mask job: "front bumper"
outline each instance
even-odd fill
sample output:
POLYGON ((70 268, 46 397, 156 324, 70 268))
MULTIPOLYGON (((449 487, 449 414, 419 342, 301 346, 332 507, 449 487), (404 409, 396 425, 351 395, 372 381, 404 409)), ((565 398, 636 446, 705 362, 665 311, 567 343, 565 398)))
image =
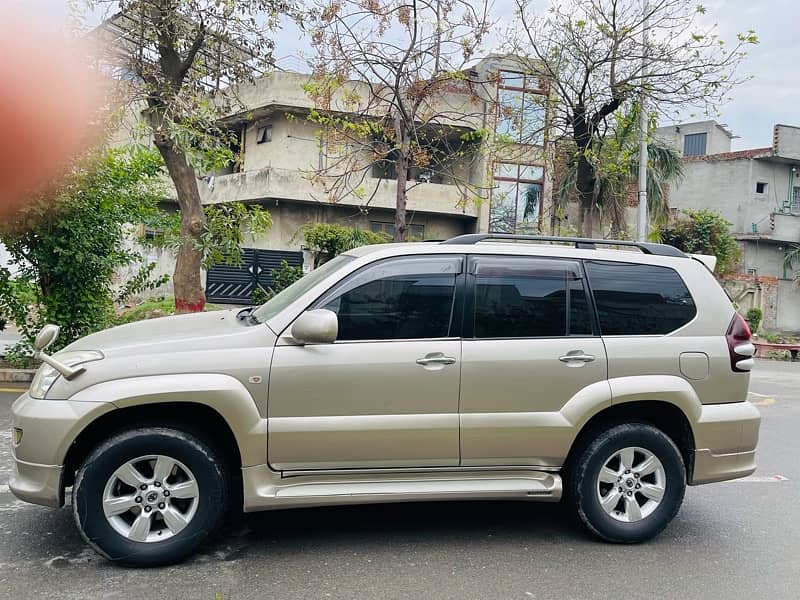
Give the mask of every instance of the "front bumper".
POLYGON ((18 499, 35 504, 57 508, 63 505, 63 489, 60 484, 63 470, 62 466, 42 465, 15 460, 14 469, 12 476, 9 482, 9 489, 18 499))
POLYGON ((64 463, 68 450, 79 434, 88 424, 100 415, 114 408, 112 403, 57 400, 42 400, 31 398, 26 392, 12 404, 12 427, 22 429, 22 439, 18 445, 12 444, 12 453, 15 464, 9 487, 10 491, 21 500, 46 506, 57 507, 63 505, 63 491, 61 483, 64 463))
POLYGON ((703 405, 700 417, 693 427, 695 439, 694 467, 690 484, 694 485, 728 480, 746 476, 754 472, 756 468, 755 453, 758 440, 761 417, 757 408, 749 402, 737 402, 726 404, 703 405))

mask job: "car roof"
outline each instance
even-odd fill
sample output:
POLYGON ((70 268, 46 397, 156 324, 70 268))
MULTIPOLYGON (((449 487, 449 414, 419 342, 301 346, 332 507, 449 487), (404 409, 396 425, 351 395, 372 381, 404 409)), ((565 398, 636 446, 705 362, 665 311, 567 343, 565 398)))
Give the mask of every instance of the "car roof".
POLYGON ((689 256, 668 256, 644 253, 635 247, 615 248, 576 248, 574 244, 530 242, 500 241, 487 240, 476 243, 464 244, 450 243, 446 244, 434 242, 392 243, 364 246, 349 250, 345 254, 358 258, 367 257, 374 259, 408 255, 437 254, 486 254, 551 257, 610 261, 662 265, 677 268, 696 261, 688 260, 689 256))

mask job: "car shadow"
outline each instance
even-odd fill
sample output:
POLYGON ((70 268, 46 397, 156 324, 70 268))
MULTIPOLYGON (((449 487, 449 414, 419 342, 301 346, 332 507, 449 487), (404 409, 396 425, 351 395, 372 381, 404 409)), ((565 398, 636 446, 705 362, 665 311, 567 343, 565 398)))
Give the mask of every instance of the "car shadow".
POLYGON ((418 549, 430 545, 488 543, 493 540, 507 542, 512 540, 527 544, 561 541, 588 542, 592 541, 577 524, 562 504, 493 501, 451 502, 397 503, 292 509, 245 514, 233 528, 223 533, 206 547, 204 553, 226 560, 234 560, 244 555, 279 552, 287 555, 311 547, 320 552, 351 547, 360 551, 372 547, 414 547, 418 549))

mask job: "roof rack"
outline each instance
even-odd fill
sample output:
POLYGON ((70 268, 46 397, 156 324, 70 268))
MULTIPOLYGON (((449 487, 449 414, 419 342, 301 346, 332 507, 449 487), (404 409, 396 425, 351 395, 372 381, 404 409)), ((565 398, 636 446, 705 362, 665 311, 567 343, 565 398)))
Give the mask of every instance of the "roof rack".
POLYGON ((684 252, 670 245, 645 242, 640 242, 624 240, 613 240, 569 237, 528 235, 478 233, 480 234, 465 234, 451 238, 439 243, 447 245, 453 244, 470 245, 489 240, 526 241, 572 243, 579 249, 596 249, 596 245, 628 246, 637 248, 643 253, 652 255, 688 258, 684 252))

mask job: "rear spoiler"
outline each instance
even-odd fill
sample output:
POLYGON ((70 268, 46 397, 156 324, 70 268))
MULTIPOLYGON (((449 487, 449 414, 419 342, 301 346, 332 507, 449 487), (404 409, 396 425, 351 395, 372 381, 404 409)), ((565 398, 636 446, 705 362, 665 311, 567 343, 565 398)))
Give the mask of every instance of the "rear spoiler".
POLYGON ((700 262, 704 265, 713 273, 717 262, 717 257, 712 255, 696 254, 689 254, 690 257, 700 262))

